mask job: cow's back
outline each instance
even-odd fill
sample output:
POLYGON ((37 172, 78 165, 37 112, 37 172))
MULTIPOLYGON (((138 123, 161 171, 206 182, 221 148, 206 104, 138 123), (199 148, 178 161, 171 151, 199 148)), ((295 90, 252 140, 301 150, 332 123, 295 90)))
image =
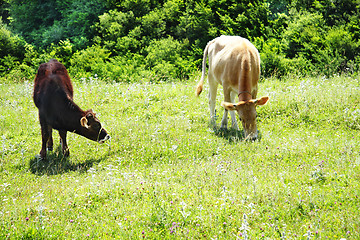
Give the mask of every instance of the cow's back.
POLYGON ((249 73, 247 81, 249 80, 252 87, 256 87, 260 74, 260 57, 258 51, 252 43, 246 39, 238 36, 221 36, 215 39, 214 39, 208 50, 209 62, 209 74, 212 74, 219 83, 223 85, 224 82, 237 89, 240 81, 241 81, 241 74, 245 73, 249 73))
POLYGON ((43 103, 49 102, 50 99, 61 97, 53 94, 62 95, 72 100, 73 96, 73 89, 71 81, 67 71, 65 67, 61 63, 54 59, 52 59, 47 63, 41 64, 39 68, 36 76, 34 82, 34 89, 33 96, 35 104, 39 109, 41 108, 43 103))

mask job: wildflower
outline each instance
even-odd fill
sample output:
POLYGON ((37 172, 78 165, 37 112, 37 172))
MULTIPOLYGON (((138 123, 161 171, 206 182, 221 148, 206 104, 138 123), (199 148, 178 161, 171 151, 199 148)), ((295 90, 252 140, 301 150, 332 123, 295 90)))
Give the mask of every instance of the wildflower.
POLYGON ((73 223, 75 221, 71 219, 70 218, 70 223, 73 223))
POLYGON ((29 217, 26 217, 25 220, 28 221, 29 219, 29 217))
POLYGON ((247 217, 245 213, 243 216, 243 220, 242 225, 240 229, 241 230, 243 230, 244 234, 244 239, 248 239, 247 234, 247 233, 250 229, 249 225, 248 227, 247 217))

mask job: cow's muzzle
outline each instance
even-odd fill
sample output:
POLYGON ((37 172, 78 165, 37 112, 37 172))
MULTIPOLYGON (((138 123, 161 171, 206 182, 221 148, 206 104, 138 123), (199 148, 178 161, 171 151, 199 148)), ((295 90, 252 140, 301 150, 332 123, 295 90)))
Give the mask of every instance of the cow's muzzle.
POLYGON ((98 141, 100 144, 104 144, 103 143, 111 138, 109 134, 107 134, 104 138, 98 141))
POLYGON ((254 141, 258 139, 259 135, 259 131, 257 129, 255 133, 253 133, 247 134, 244 140, 247 141, 254 141))

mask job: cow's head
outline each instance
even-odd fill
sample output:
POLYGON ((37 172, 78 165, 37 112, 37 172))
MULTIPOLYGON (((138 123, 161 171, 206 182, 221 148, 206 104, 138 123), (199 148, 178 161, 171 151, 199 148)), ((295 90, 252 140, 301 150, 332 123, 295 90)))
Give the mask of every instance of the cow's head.
POLYGON ((100 122, 96 116, 96 115, 91 109, 87 111, 86 112, 85 116, 80 119, 81 126, 83 127, 83 135, 87 138, 100 143, 104 143, 106 140, 110 139, 110 136, 104 128, 102 127, 100 122))
POLYGON ((253 140, 257 140, 258 134, 256 123, 256 119, 257 115, 256 110, 256 106, 260 105, 264 105, 268 100, 270 98, 266 97, 262 97, 258 99, 253 99, 246 101, 241 101, 237 103, 233 104, 235 103, 224 102, 221 104, 226 110, 230 110, 231 111, 236 110, 242 123, 243 128, 245 133, 245 139, 253 140))

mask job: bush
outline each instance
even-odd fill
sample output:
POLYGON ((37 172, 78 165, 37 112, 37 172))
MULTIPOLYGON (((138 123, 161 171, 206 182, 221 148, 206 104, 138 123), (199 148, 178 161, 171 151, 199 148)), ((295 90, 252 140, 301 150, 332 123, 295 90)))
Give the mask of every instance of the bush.
POLYGON ((106 3, 102 0, 94 0, 90 1, 82 0, 63 1, 55 0, 42 1, 34 0, 8 0, 10 14, 12 18, 11 25, 15 32, 21 33, 27 42, 41 48, 46 48, 53 44, 57 44, 61 40, 70 39, 73 43, 76 49, 83 49, 90 45, 93 34, 93 28, 90 27, 98 20, 98 16, 104 12, 106 3))
POLYGON ((146 50, 147 54, 145 60, 146 64, 146 68, 150 70, 162 80, 181 78, 187 75, 191 72, 195 70, 195 66, 191 64, 188 60, 183 58, 186 48, 182 47, 187 43, 181 43, 171 37, 165 38, 167 39, 153 40, 146 50))
POLYGON ((129 56, 118 56, 111 58, 106 62, 102 65, 100 73, 103 80, 113 82, 113 81, 118 82, 137 82, 142 81, 141 79, 147 76, 143 67, 144 63, 143 62, 143 56, 136 54, 129 56))
POLYGON ((25 41, 16 35, 13 34, 2 21, 0 17, 0 73, 8 73, 12 68, 16 67, 19 63, 24 57, 25 47, 25 41))
POLYGON ((95 24, 95 27, 97 35, 95 38, 95 42, 104 46, 108 49, 112 49, 115 53, 120 54, 125 54, 129 49, 134 51, 139 50, 136 46, 138 44, 129 44, 129 42, 133 42, 136 38, 133 38, 137 36, 132 36, 131 39, 127 39, 126 37, 136 24, 135 23, 135 17, 133 12, 131 11, 125 13, 114 10, 110 10, 109 12, 105 13, 99 17, 99 22, 95 24), (124 42, 128 42, 124 45, 131 47, 128 49, 124 49, 123 44, 124 42))
POLYGON ((335 26, 331 27, 327 26, 323 16, 319 13, 311 13, 304 11, 299 12, 293 11, 293 19, 285 30, 283 36, 283 42, 282 51, 280 51, 280 56, 275 56, 279 53, 275 53, 274 57, 275 58, 281 58, 281 53, 283 53, 285 57, 292 60, 289 62, 295 63, 295 69, 288 69, 295 72, 298 68, 302 72, 309 74, 320 74, 328 76, 346 71, 348 70, 350 62, 353 66, 355 57, 359 51, 359 42, 355 41, 352 34, 346 30, 344 25, 335 26))
POLYGON ((322 16, 317 13, 299 12, 294 14, 293 20, 289 24, 284 33, 283 38, 285 45, 284 52, 288 58, 293 58, 301 55, 307 59, 312 59, 313 55, 325 47, 325 31, 324 27, 325 23, 322 16))
POLYGON ((36 74, 36 70, 32 67, 22 63, 17 66, 9 71, 5 76, 0 79, 1 82, 11 83, 16 82, 32 81, 34 78, 36 74))
POLYGON ((42 61, 39 64, 46 62, 53 58, 56 59, 63 64, 67 68, 69 68, 71 63, 70 62, 71 58, 72 58, 74 53, 73 50, 73 44, 68 40, 59 40, 61 41, 57 44, 53 44, 53 42, 50 47, 48 47, 46 51, 42 51, 44 52, 37 58, 42 61))
POLYGON ((54 57, 64 64, 75 77, 88 77, 96 75, 109 81, 132 82, 136 80, 164 81, 187 78, 201 68, 203 50, 208 41, 222 34, 236 35, 248 38, 257 46, 261 55, 262 69, 262 76, 275 76, 319 74, 328 76, 343 72, 353 73, 359 70, 360 34, 358 4, 355 0, 339 1, 293 0, 251 0, 237 1, 230 0, 214 1, 210 0, 198 1, 169 0, 163 1, 151 0, 126 0, 122 1, 112 0, 104 1, 100 0, 88 1, 82 0, 66 1, 50 0, 39 5, 37 0, 7 0, 5 6, 11 17, 10 27, 22 36, 16 36, 0 19, 0 75, 18 76, 22 79, 33 78, 34 73, 40 64, 54 57), (25 43, 24 38, 31 44, 25 43))
POLYGON ((101 77, 107 77, 103 75, 103 71, 102 69, 106 61, 109 59, 110 53, 107 49, 103 48, 98 45, 93 46, 83 50, 77 51, 72 57, 70 61, 70 65, 69 71, 71 75, 77 78, 93 76, 95 74, 101 77))

